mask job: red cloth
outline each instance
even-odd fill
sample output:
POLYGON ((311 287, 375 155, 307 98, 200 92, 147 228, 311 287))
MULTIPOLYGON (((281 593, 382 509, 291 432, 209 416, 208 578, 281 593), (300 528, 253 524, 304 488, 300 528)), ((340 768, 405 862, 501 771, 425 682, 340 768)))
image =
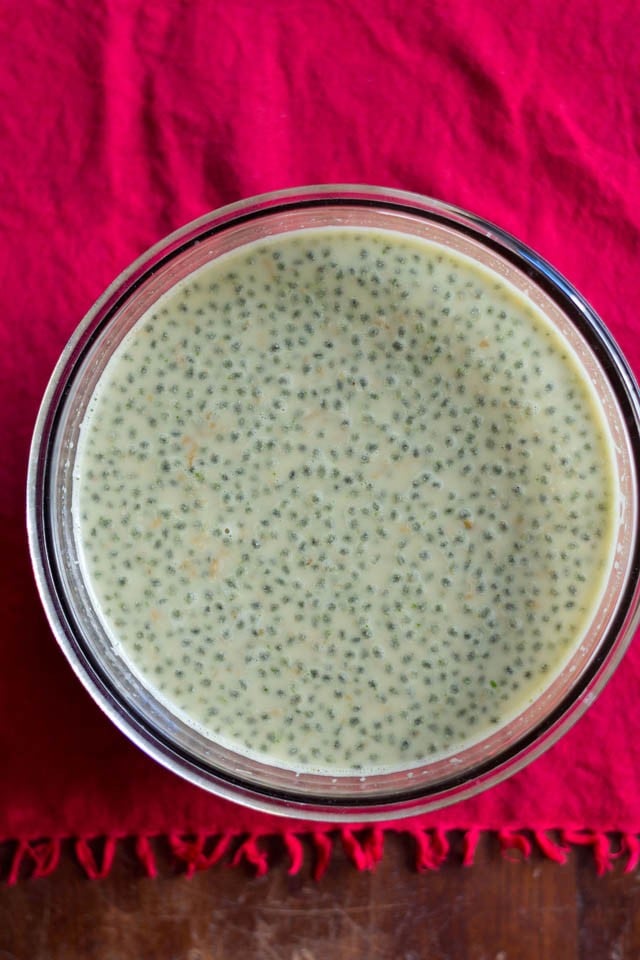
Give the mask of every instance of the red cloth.
MULTIPOLYGON (((500 0, 416 3, 412 0, 253 0, 146 3, 142 0, 5 1, 0 29, 0 437, 1 574, 0 697, 0 838, 16 838, 243 831, 260 834, 284 830, 284 822, 245 810, 190 787, 139 752, 106 720, 71 673, 48 628, 32 581, 23 522, 26 460, 36 408, 55 361, 71 332, 96 297, 127 264, 163 235, 215 206, 263 191, 314 182, 363 182, 409 189, 453 202, 496 222, 534 247, 573 281, 605 319, 638 373, 640 369, 638 300, 640 91, 640 7, 624 0, 540 0, 532 5, 500 0)), ((509 781, 474 799, 420 819, 417 826, 441 828, 422 860, 428 865, 447 851, 442 830, 473 827, 501 830, 504 846, 527 851, 508 831, 523 828, 640 832, 640 724, 637 708, 640 649, 635 643, 603 695, 560 744, 509 781)), ((243 851, 262 870, 260 856, 249 846, 243 851)), ((375 831, 369 857, 379 855, 375 831)))

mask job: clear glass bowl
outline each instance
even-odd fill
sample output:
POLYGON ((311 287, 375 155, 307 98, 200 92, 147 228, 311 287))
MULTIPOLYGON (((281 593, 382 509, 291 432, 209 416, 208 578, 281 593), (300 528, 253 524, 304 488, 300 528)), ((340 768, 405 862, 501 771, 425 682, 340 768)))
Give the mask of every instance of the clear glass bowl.
POLYGON ((408 193, 372 187, 327 185, 269 194, 224 207, 184 227, 152 248, 115 281, 80 324, 60 359, 44 397, 34 433, 28 481, 28 524, 33 567, 50 624, 73 669, 100 707, 133 742, 172 771, 204 789, 258 809, 308 819, 360 822, 402 817, 440 807, 476 793, 514 773, 556 741, 596 697, 620 661, 639 619, 639 569, 637 465, 640 454, 640 410, 638 389, 623 356, 599 317, 563 277, 531 250, 488 222, 446 204, 408 193), (509 281, 542 310, 573 346, 600 398, 614 443, 621 497, 615 559, 604 595, 587 635, 567 665, 532 706, 506 726, 457 755, 396 772, 372 776, 326 776, 302 773, 249 759, 217 744, 186 724, 150 694, 115 651, 93 607, 79 561, 72 513, 75 455, 79 432, 90 398, 110 356, 137 319, 167 290, 208 261, 251 241, 304 228, 337 225, 379 227, 433 240, 470 256, 509 281))

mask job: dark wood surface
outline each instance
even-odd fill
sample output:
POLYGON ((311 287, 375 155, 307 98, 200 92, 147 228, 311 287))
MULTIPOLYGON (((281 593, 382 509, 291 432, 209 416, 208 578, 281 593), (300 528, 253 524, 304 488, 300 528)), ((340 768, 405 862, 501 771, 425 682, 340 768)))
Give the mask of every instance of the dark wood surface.
MULTIPOLYGON (((121 844, 109 878, 89 881, 67 850, 54 875, 0 888, 0 960, 228 960, 473 960, 637 960, 640 956, 640 873, 624 874, 620 861, 607 876, 597 877, 590 852, 581 848, 572 852, 566 866, 559 866, 536 853, 527 861, 505 860, 490 837, 481 840, 474 867, 462 868, 454 857, 437 872, 415 873, 411 844, 401 836, 387 837, 384 858, 373 873, 358 873, 337 846, 324 879, 315 883, 306 864, 297 876, 287 875, 288 860, 274 845, 272 870, 264 877, 256 878, 248 867, 230 868, 223 864, 188 879, 175 873, 168 853, 160 856, 161 875, 153 880, 143 876, 131 849, 121 844)), ((0 859, 5 868, 12 849, 0 846, 0 859)))

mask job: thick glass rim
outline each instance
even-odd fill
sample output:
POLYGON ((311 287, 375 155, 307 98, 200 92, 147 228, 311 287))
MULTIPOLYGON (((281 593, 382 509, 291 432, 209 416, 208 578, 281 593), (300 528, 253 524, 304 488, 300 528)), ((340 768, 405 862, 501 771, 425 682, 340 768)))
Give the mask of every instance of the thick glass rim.
POLYGON ((363 796, 354 782, 351 795, 313 794, 262 784, 211 765, 187 751, 140 714, 112 680, 80 628, 61 573, 56 521, 51 505, 56 496, 52 466, 59 451, 59 426, 81 363, 123 304, 184 252, 224 232, 272 218, 283 212, 325 210, 329 208, 376 209, 444 224, 508 262, 529 278, 532 285, 554 302, 587 343, 611 389, 626 431, 632 486, 637 498, 637 479, 640 463, 640 394, 629 365, 603 322, 573 286, 540 256, 500 228, 472 214, 442 202, 403 191, 360 185, 320 185, 266 194, 225 206, 183 227, 151 248, 118 277, 81 321, 62 354, 46 390, 35 427, 29 465, 27 496, 27 521, 32 562, 41 599, 54 634, 76 674, 99 706, 133 742, 169 769, 206 790, 257 809, 311 820, 362 822, 403 817, 440 808, 470 796, 512 775, 557 741, 595 699, 617 667, 640 620, 640 543, 637 504, 624 582, 603 639, 583 671, 557 705, 515 743, 460 774, 453 773, 435 783, 363 796))

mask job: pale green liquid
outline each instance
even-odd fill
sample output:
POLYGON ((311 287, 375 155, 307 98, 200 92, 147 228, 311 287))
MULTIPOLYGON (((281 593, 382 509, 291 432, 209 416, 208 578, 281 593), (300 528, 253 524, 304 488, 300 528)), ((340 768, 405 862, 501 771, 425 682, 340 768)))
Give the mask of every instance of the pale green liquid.
POLYGON ((106 368, 82 431, 75 504, 83 565, 106 628, 118 649, 147 686, 177 714, 224 744, 269 762, 328 772, 388 770, 457 751, 513 718, 550 683, 579 644, 597 605, 610 564, 617 501, 610 443, 593 391, 567 345, 538 311, 490 272, 436 245, 385 232, 332 229, 251 245, 204 268, 165 296, 133 329, 106 368))

